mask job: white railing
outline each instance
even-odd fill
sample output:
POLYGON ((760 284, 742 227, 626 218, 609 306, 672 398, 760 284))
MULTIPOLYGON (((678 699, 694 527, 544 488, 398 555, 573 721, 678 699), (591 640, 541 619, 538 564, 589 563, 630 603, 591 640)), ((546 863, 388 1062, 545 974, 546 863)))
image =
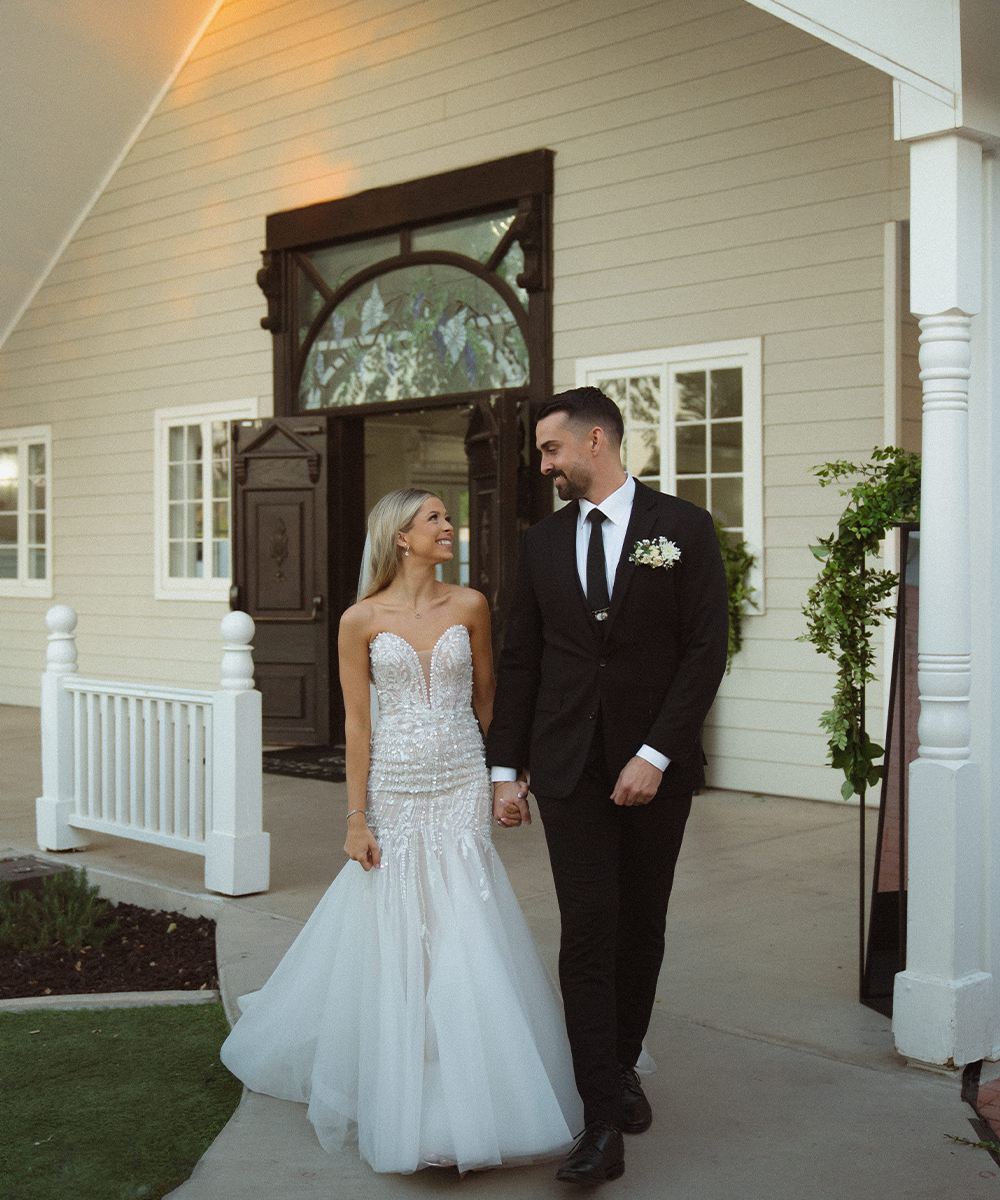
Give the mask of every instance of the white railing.
POLYGON ((95 831, 205 855, 205 887, 224 894, 240 895, 267 890, 269 883, 269 835, 262 830, 261 696, 254 688, 251 641, 255 625, 247 613, 231 612, 221 622, 223 645, 220 691, 207 691, 92 680, 77 675, 75 636, 76 613, 66 605, 55 605, 45 616, 50 631, 41 702, 43 795, 36 802, 37 839, 41 849, 64 850, 87 846, 85 831, 95 831))

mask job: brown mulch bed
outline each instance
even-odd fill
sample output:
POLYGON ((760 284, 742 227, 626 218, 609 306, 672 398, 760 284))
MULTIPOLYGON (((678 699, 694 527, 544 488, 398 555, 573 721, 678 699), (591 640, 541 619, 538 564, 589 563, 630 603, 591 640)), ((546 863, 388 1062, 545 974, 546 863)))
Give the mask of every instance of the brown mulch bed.
POLYGON ((213 989, 218 987, 215 947, 215 922, 205 917, 193 918, 181 914, 155 911, 122 902, 108 909, 107 923, 118 922, 118 927, 99 948, 90 947, 70 948, 60 945, 34 952, 0 947, 0 999, 112 992, 213 989))

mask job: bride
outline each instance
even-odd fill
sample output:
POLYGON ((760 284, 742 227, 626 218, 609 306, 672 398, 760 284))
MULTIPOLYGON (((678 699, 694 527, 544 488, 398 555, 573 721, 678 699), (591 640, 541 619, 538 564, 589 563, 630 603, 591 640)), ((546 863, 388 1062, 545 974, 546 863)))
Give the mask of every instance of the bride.
POLYGON ((516 805, 494 813, 481 736, 491 721, 494 684, 488 605, 481 593, 436 581, 435 567, 452 559, 453 530, 441 500, 430 492, 408 488, 385 495, 372 510, 359 601, 342 615, 339 640, 340 672, 345 703, 348 811, 346 849, 349 858, 263 990, 241 1001, 245 1010, 222 1048, 223 1063, 252 1090, 308 1104, 308 1115, 325 1150, 336 1151, 355 1130, 361 1154, 376 1171, 409 1173, 427 1166, 456 1165, 462 1171, 563 1155, 583 1123, 560 1003, 491 841, 491 823, 519 824, 516 805), (379 718, 372 730, 369 680, 377 693, 379 718))

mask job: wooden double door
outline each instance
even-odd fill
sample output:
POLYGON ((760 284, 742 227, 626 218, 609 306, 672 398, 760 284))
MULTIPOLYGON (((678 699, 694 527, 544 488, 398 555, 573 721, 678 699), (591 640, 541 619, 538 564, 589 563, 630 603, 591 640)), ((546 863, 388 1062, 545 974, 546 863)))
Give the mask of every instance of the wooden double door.
POLYGON ((497 642, 514 573, 520 534, 535 514, 539 489, 531 487, 527 397, 507 392, 460 404, 331 412, 234 422, 232 433, 233 495, 233 581, 230 606, 248 612, 255 621, 254 654, 256 683, 262 694, 265 744, 326 745, 342 741, 344 715, 337 668, 337 633, 340 614, 355 601, 368 513, 379 496, 396 487, 421 486, 443 496, 458 534, 458 554, 443 570, 445 580, 478 588, 490 602, 497 642))

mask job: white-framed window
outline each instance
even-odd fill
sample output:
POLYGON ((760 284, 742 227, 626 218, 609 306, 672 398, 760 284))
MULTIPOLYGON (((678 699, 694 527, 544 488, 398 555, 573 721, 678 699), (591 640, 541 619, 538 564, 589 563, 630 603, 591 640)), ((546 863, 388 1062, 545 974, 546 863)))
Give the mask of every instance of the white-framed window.
POLYGON ((205 404, 159 410, 154 415, 155 593, 156 599, 227 600, 231 579, 230 512, 231 508, 230 421, 256 418, 258 405, 255 398, 220 404, 205 404))
POLYGON ((48 425, 0 430, 0 596, 52 597, 51 471, 51 429, 48 425))
POLYGON ((576 363, 576 386, 597 386, 619 405, 625 422, 623 461, 627 471, 655 490, 667 491, 709 510, 731 534, 745 539, 758 562, 750 577, 760 609, 748 608, 748 613, 764 612, 761 339, 754 338, 578 359, 576 363))

